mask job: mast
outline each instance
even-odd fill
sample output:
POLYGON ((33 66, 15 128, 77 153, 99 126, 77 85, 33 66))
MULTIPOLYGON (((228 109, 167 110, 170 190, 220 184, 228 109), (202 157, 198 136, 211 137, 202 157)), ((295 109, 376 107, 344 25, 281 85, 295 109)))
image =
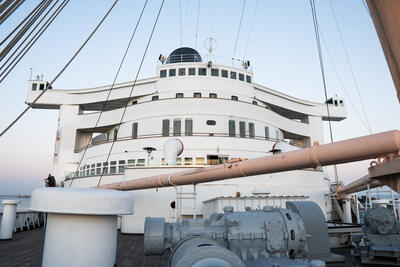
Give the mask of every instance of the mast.
POLYGON ((375 27, 389 67, 397 92, 397 96, 400 103, 400 33, 399 29, 400 23, 400 0, 367 0, 367 2, 373 22, 375 27))

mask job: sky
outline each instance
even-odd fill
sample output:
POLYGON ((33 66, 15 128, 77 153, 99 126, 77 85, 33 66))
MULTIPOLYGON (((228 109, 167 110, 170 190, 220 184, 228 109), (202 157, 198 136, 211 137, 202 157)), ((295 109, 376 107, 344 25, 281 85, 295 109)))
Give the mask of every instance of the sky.
MULTIPOLYGON (((182 45, 196 48, 202 55, 207 53, 204 43, 207 38, 212 37, 218 42, 214 55, 233 57, 236 39, 238 38, 235 58, 250 60, 254 74, 254 82, 302 99, 324 103, 324 94, 309 0, 246 0, 240 32, 239 25, 244 0, 200 0, 199 24, 197 20, 199 0, 166 0, 163 8, 140 73, 139 78, 155 77, 158 55, 166 55, 182 45), (196 29, 198 24, 198 30, 196 46, 196 29)), ((348 119, 332 123, 334 141, 367 135, 368 131, 357 112, 366 120, 336 24, 331 8, 335 11, 364 107, 373 133, 400 128, 400 109, 395 90, 375 29, 362 0, 316 0, 318 19, 324 42, 322 49, 326 74, 328 96, 345 97, 348 119)), ((71 1, 25 57, 0 85, 0 130, 4 129, 24 108, 31 68, 34 75, 43 74, 45 80, 52 80, 83 42, 107 11, 113 1, 97 0, 71 1)), ((0 138, 0 194, 28 194, 35 188, 43 186, 43 180, 51 170, 58 114, 58 110, 42 110, 32 109, 10 130, 0 138)), ((111 84, 145 0, 134 1, 120 0, 102 26, 75 60, 53 85, 54 89, 76 89, 111 84)), ((149 0, 126 60, 117 82, 133 80, 135 76, 155 19, 161 0, 149 0)), ((339 178, 346 184, 366 174, 369 161, 338 165, 339 178)), ((5 36, 40 1, 32 0, 24 3, 0 28, 0 36, 5 36)), ((324 122, 325 143, 330 140, 328 125, 324 122)), ((326 169, 333 180, 332 166, 326 169)))

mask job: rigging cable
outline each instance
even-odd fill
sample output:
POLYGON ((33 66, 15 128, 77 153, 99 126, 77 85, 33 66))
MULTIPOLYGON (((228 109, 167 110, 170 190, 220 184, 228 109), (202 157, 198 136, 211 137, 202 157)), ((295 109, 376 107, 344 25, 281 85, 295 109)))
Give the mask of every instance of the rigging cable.
POLYGON ((15 33, 15 32, 26 20, 32 16, 32 14, 36 12, 40 6, 42 6, 45 1, 46 0, 42 0, 25 18, 25 19, 20 22, 0 43, 0 46, 3 45, 6 40, 15 33))
MULTIPOLYGON (((105 110, 105 108, 111 94, 111 92, 114 88, 117 79, 124 62, 132 43, 134 37, 138 28, 138 26, 142 18, 142 16, 146 8, 148 1, 149 0, 146 0, 142 9, 139 17, 137 21, 134 29, 132 33, 129 41, 124 53, 111 86, 108 93, 101 110, 94 127, 91 132, 91 136, 94 133, 98 125, 102 115, 105 110)), ((82 162, 84 158, 88 148, 90 145, 91 139, 89 139, 87 145, 86 145, 83 153, 73 177, 69 187, 71 187, 72 184, 78 172, 82 162)))
POLYGON ((17 116, 15 120, 10 123, 0 134, 0 137, 4 135, 25 113, 37 102, 40 98, 52 85, 60 76, 72 62, 88 42, 101 25, 107 17, 111 11, 118 1, 119 0, 115 0, 111 7, 110 8, 102 19, 91 33, 80 47, 71 58, 53 79, 37 97, 17 116))
POLYGON ((241 14, 239 25, 239 26, 236 39, 235 45, 233 53, 232 60, 234 60, 236 53, 238 41, 240 33, 243 17, 244 12, 246 3, 246 0, 243 0, 243 4, 241 14))
MULTIPOLYGON (((318 20, 317 17, 315 4, 314 0, 310 0, 311 11, 312 13, 314 30, 315 34, 318 51, 319 60, 321 73, 322 77, 325 100, 328 118, 331 143, 333 143, 333 137, 332 130, 330 113, 329 109, 327 91, 325 73, 323 59, 321 46, 319 32, 318 20)), ((336 185, 338 182, 338 176, 337 165, 334 165, 335 179, 336 185)))
MULTIPOLYGON (((36 21, 48 7, 51 2, 51 0, 44 5, 32 19, 28 21, 26 25, 25 24, 22 30, 13 38, 3 51, 1 51, 0 56, 0 60, 3 60, 6 56, 19 41, 36 21)), ((51 11, 57 4, 59 0, 56 0, 56 1, 34 27, 25 38, 18 46, 15 50, 3 64, 0 68, 0 70, 4 67, 9 60, 15 55, 19 49, 31 35, 47 16, 51 11)), ((50 20, 54 15, 65 2, 65 0, 64 0, 62 4, 55 11, 55 12, 51 15, 50 20)), ((36 35, 35 34, 32 38, 24 48, 33 40, 36 35)), ((41 30, 39 29, 38 33, 41 30)))
POLYGON ((347 62, 349 66, 352 78, 361 104, 363 113, 365 117, 368 128, 369 133, 372 134, 371 128, 362 98, 360 92, 357 80, 356 80, 352 65, 350 61, 350 58, 343 37, 342 32, 338 23, 338 22, 334 8, 331 0, 329 0, 331 10, 333 14, 336 25, 345 54, 347 62))
MULTIPOLYGON (((130 99, 134 89, 141 69, 148 50, 151 41, 157 24, 164 4, 165 0, 162 0, 157 16, 155 21, 150 35, 143 55, 138 69, 135 78, 133 85, 132 85, 130 93, 128 99, 130 99)), ((125 106, 119 123, 117 129, 117 133, 119 130, 121 125, 127 109, 129 102, 130 101, 128 101, 125 106)), ((106 161, 107 163, 109 159, 114 145, 116 140, 114 137, 107 157, 106 161)), ((104 173, 104 169, 99 178, 98 182, 97 187, 99 187, 104 173)))
POLYGON ((365 9, 368 14, 369 16, 370 14, 370 12, 366 3, 365 0, 361 0, 365 9))
POLYGON ((0 14, 2 14, 5 9, 13 2, 16 0, 5 0, 5 2, 1 4, 0 5, 0 14))
POLYGON ((352 106, 358 117, 366 128, 368 132, 368 127, 358 110, 357 110, 355 105, 352 99, 345 86, 344 85, 343 81, 340 76, 331 54, 327 45, 322 31, 320 27, 319 30, 321 36, 322 42, 323 43, 329 59, 333 67, 335 73, 342 88, 346 94, 352 106))
POLYGON ((3 59, 18 42, 22 37, 36 21, 43 13, 50 4, 52 0, 47 0, 42 4, 44 5, 40 5, 40 8, 34 12, 34 13, 29 19, 22 27, 19 31, 11 40, 0 53, 0 60, 4 60, 3 59))
POLYGON ((195 41, 195 51, 197 48, 198 32, 199 21, 200 9, 200 0, 198 0, 197 16, 196 30, 195 41))
POLYGON ((250 39, 252 32, 253 27, 256 14, 258 6, 259 0, 257 0, 255 6, 255 8, 253 14, 251 23, 249 32, 245 47, 245 50, 243 56, 243 60, 245 59, 247 52, 250 39))
POLYGON ((0 17, 0 25, 11 15, 12 15, 15 10, 19 8, 19 6, 26 0, 18 0, 14 2, 0 17))
POLYGON ((0 84, 14 68, 25 55, 41 36, 47 29, 63 9, 68 4, 69 0, 64 0, 61 4, 55 11, 40 28, 39 30, 33 37, 25 46, 22 51, 19 52, 16 58, 14 58, 10 64, 7 67, 0 75, 1 79, 0 84))

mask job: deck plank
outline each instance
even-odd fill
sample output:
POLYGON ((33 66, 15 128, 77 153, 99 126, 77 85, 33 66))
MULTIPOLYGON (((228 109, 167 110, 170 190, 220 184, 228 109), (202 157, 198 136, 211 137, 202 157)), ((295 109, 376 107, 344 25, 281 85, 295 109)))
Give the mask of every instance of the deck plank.
MULTIPOLYGON (((4 240, 0 241, 0 267, 32 267, 41 266, 43 246, 44 244, 44 232, 43 228, 37 228, 37 229, 14 234, 13 240, 4 240)), ((166 266, 169 257, 168 252, 160 256, 143 256, 143 235, 129 235, 119 233, 117 243, 117 267, 123 267, 140 266, 145 267, 162 266, 166 266)), ((358 264, 354 265, 348 249, 333 250, 335 252, 346 256, 346 263, 334 264, 328 264, 329 267, 350 266, 362 266, 358 264)))

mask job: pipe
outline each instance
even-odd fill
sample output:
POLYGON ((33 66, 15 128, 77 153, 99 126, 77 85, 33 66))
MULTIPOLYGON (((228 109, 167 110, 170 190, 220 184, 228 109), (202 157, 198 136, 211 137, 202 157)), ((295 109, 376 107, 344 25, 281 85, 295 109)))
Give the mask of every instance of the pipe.
POLYGON ((336 192, 339 197, 348 194, 363 191, 368 189, 369 184, 369 188, 373 188, 380 187, 384 185, 383 183, 377 180, 370 179, 367 175, 347 185, 342 187, 338 187, 337 191, 336 192))
POLYGON ((311 147, 279 154, 215 166, 169 174, 158 175, 145 178, 136 179, 99 186, 105 189, 126 190, 135 190, 201 183, 248 176, 280 172, 313 167, 320 167, 326 165, 338 164, 376 158, 380 156, 400 151, 400 131, 395 130, 376 134, 322 145, 315 144, 311 147))

